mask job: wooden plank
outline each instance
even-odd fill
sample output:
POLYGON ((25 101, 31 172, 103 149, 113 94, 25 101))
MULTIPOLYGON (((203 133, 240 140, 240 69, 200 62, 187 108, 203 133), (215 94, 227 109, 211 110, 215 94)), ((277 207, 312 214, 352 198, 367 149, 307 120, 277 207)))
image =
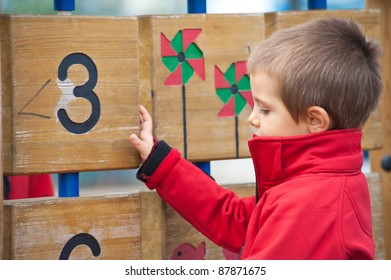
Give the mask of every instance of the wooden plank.
POLYGON ((383 210, 382 191, 381 178, 379 173, 370 173, 366 175, 368 180, 369 188, 371 196, 372 218, 373 228, 373 235, 375 242, 376 249, 375 254, 375 259, 386 259, 386 254, 384 240, 384 219, 383 210))
POLYGON ((165 204, 166 228, 166 242, 165 246, 164 259, 181 259, 178 257, 182 257, 182 259, 187 259, 189 255, 194 254, 199 245, 203 242, 206 244, 206 254, 201 254, 201 259, 222 259, 221 249, 198 231, 189 223, 185 220, 174 210, 167 204, 165 204), (187 243, 187 250, 181 250, 180 256, 174 253, 182 246, 187 243), (194 249, 190 247, 193 245, 194 249))
MULTIPOLYGON (((142 33, 140 44, 144 51, 140 53, 140 63, 141 91, 144 102, 149 103, 147 94, 153 97, 153 112, 155 133, 158 138, 163 139, 180 150, 183 154, 187 143, 187 159, 197 161, 228 158, 235 158, 238 144, 238 157, 249 157, 247 139, 251 138, 252 132, 247 120, 252 108, 247 104, 238 116, 238 126, 235 125, 235 116, 219 117, 218 114, 225 104, 216 95, 215 74, 216 66, 222 73, 226 73, 231 64, 246 60, 251 49, 255 44, 264 38, 263 15, 194 15, 149 16, 140 18, 140 29, 142 33), (200 58, 198 64, 192 67, 189 80, 182 80, 180 71, 170 70, 163 62, 162 57, 174 57, 181 52, 172 50, 172 45, 180 45, 180 31, 203 53, 196 53, 205 60, 203 65, 200 58), (236 126, 238 128, 239 142, 235 139, 236 126), (246 32, 243 32, 243 26, 246 26, 246 32), (166 46, 162 52, 161 45, 166 46), (182 95, 185 91, 185 102, 182 95), (182 115, 186 111, 186 118, 182 115), (183 127, 187 129, 186 134, 183 127)), ((179 70, 182 65, 177 63, 179 70)))
MULTIPOLYGON (((153 41, 151 40, 151 36, 152 24, 149 17, 138 17, 139 25, 139 61, 140 69, 139 73, 140 83, 140 104, 144 105, 151 114, 153 114, 152 98, 154 93, 153 79, 154 75, 154 57, 155 56, 151 55, 153 48, 153 41)), ((153 122, 156 122, 155 118, 153 122)))
POLYGON ((370 151, 371 168, 376 172, 381 173, 382 183, 382 191, 384 214, 384 226, 386 259, 391 259, 391 172, 386 172, 381 168, 380 163, 383 156, 387 155, 391 155, 391 92, 391 67, 390 63, 391 59, 391 51, 390 53, 391 44, 390 40, 391 36, 391 2, 386 0, 367 0, 366 3, 368 9, 381 9, 381 43, 383 54, 383 69, 384 91, 381 102, 382 132, 383 145, 381 150, 377 151, 370 151))
MULTIPOLYGON (((4 195, 3 182, 3 163, 1 159, 0 162, 0 173, 2 174, 2 178, 0 182, 0 260, 2 259, 3 243, 3 199, 4 195)), ((2 105, 0 108, 0 150, 3 151, 2 146, 3 139, 2 132, 2 105)), ((0 86, 0 104, 2 104, 2 89, 0 86)), ((0 81, 1 79, 1 68, 0 70, 0 81)), ((1 51, 1 41, 0 43, 0 53, 1 51)), ((0 57, 0 66, 1 64, 1 55, 0 57)))
MULTIPOLYGON (((188 252, 196 252, 198 245, 205 241, 206 248, 205 259, 211 260, 220 259, 226 259, 223 249, 210 241, 193 227, 168 205, 166 204, 166 248, 164 256, 165 259, 171 259, 174 253, 182 244, 191 244, 196 249, 192 250, 187 246, 188 252)), ((379 173, 371 173, 366 175, 368 182, 371 199, 373 226, 373 234, 376 248, 375 259, 385 259, 384 235, 383 232, 384 224, 382 207, 381 184, 379 173)), ((232 190, 240 197, 253 196, 255 192, 255 184, 243 184, 239 185, 228 185, 224 187, 232 190)), ((232 253, 231 257, 235 256, 232 253)))
POLYGON ((164 206, 163 202, 159 196, 154 192, 140 192, 141 204, 141 237, 142 259, 151 260, 159 260, 163 258, 163 254, 165 249, 165 230, 166 228, 165 223, 164 206))
POLYGON ((381 105, 380 103, 375 110, 370 116, 368 120, 365 124, 363 128, 362 146, 363 150, 368 150, 381 149, 383 145, 383 133, 382 126, 381 107, 380 109, 381 105))
POLYGON ((131 133, 138 132, 138 94, 139 90, 138 73, 138 25, 137 18, 125 17, 42 16, 0 15, 0 31, 2 47, 1 58, 2 84, 4 99, 3 103, 4 131, 4 171, 8 174, 50 173, 80 171, 133 168, 139 166, 139 157, 135 150, 129 145, 128 138, 131 133), (75 86, 86 96, 75 97, 75 86))
POLYGON ((133 195, 121 195, 60 199, 32 199, 4 201, 4 242, 3 259, 39 259, 52 260, 59 259, 61 253, 64 248, 70 248, 66 243, 78 234, 84 234, 84 239, 75 240, 82 246, 77 246, 69 252, 68 259, 141 259, 140 195, 139 194, 133 195), (101 250, 99 256, 93 256, 90 247, 82 244, 90 244, 85 241, 86 235, 95 238, 101 250))

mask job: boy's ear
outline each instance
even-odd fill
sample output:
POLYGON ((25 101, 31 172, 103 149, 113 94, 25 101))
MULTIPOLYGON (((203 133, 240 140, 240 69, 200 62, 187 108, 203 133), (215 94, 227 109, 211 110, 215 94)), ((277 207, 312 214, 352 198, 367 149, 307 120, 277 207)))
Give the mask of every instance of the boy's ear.
POLYGON ((321 107, 317 106, 311 106, 307 111, 307 121, 309 132, 312 133, 326 131, 330 128, 331 121, 329 116, 325 109, 321 107))

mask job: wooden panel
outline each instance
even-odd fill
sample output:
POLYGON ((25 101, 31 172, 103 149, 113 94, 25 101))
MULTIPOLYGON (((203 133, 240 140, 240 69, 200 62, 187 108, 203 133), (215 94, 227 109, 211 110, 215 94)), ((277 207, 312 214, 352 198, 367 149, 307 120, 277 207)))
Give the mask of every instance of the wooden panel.
POLYGON ((138 25, 137 18, 106 17, 46 16, 18 16, 0 15, 0 31, 2 47, 1 59, 4 129, 4 170, 7 174, 50 173, 76 171, 130 168, 139 166, 138 155, 127 141, 130 134, 138 131, 138 25))
POLYGON ((141 259, 140 199, 140 195, 114 195, 112 196, 60 199, 32 199, 4 201, 4 244, 3 259, 43 259, 52 260, 59 259, 61 251, 65 248, 73 248, 66 244, 79 233, 85 236, 75 238, 73 245, 82 244, 69 251, 68 259, 141 259), (96 248, 98 242, 101 251, 95 258, 90 249, 92 247, 96 248), (91 238, 95 238, 96 242, 89 246, 83 245, 88 243, 91 238))
POLYGON ((366 33, 366 35, 373 39, 378 40, 380 39, 379 35, 380 29, 380 10, 313 10, 311 11, 295 11, 287 12, 269 13, 267 19, 268 23, 267 27, 272 30, 276 30, 290 27, 307 21, 312 19, 326 17, 332 17, 353 18, 362 25, 366 33))
POLYGON ((165 225, 165 219, 164 206, 163 202, 158 195, 154 192, 141 192, 141 239, 142 255, 142 259, 153 260, 159 260, 163 258, 163 253, 165 249, 165 225))
POLYGON ((391 51, 390 53, 391 45, 391 1, 385 0, 367 0, 366 3, 368 8, 381 10, 381 44, 383 52, 383 68, 384 90, 383 96, 381 102, 382 134, 379 138, 382 136, 383 144, 382 149, 378 151, 374 151, 370 152, 371 168, 381 174, 382 182, 382 191, 384 214, 384 228, 385 236, 386 258, 391 260, 391 172, 386 172, 381 168, 380 163, 383 156, 387 155, 391 155, 391 75, 391 51))
MULTIPOLYGON (((56 199, 32 199, 4 201, 4 234, 3 259, 57 259, 69 240, 79 234, 87 234, 95 238, 101 249, 101 253, 95 258, 87 246, 78 246, 70 251, 69 259, 175 259, 179 248, 182 254, 193 254, 201 250, 199 246, 205 243, 206 252, 201 256, 205 259, 215 259, 236 258, 235 254, 227 252, 210 241, 196 230, 168 205, 162 202, 155 192, 145 192, 135 195, 122 195, 82 198, 56 199)), ((380 175, 372 173, 367 176, 371 195, 373 224, 373 232, 376 245, 376 259, 384 259, 385 253, 383 229, 384 229, 381 195, 380 175)), ((235 185, 226 186, 234 191, 241 197, 254 195, 255 184, 235 185)))
POLYGON ((381 179, 379 173, 371 173, 366 175, 368 180, 371 197, 372 214, 373 226, 373 234, 375 242, 376 249, 375 256, 376 259, 385 259, 386 257, 385 247, 384 240, 384 218, 383 211, 382 192, 381 179))
MULTIPOLYGON (((235 258, 235 254, 228 252, 210 241, 185 220, 169 206, 166 203, 166 243, 166 250, 164 256, 165 259, 170 259, 174 256, 175 260, 175 253, 179 248, 183 248, 181 254, 195 254, 199 245, 204 242, 206 246, 206 251, 204 258, 209 260, 220 259, 235 258)), ((378 173, 371 173, 366 175, 368 181, 371 198, 373 226, 373 234, 376 246, 375 259, 385 259, 384 235, 383 232, 384 226, 382 200, 381 191, 380 177, 378 173)), ((240 197, 253 196, 255 192, 255 184, 244 184, 242 185, 229 185, 225 187, 231 189, 240 197)))
POLYGON ((364 125, 363 129, 362 146, 363 150, 368 150, 381 149, 383 145, 383 136, 382 138, 383 132, 382 127, 381 108, 381 104, 379 104, 379 105, 375 110, 370 116, 366 124, 364 125))
MULTIPOLYGON (((2 259, 3 243, 3 198, 4 194, 3 185, 3 176, 0 181, 0 260, 2 259)), ((2 105, 0 108, 0 150, 3 151, 2 146, 2 131, 1 126, 2 128, 2 105)), ((0 174, 4 175, 3 174, 3 163, 1 159, 0 161, 0 174)), ((0 88, 0 104, 2 104, 2 88, 0 88)), ((0 57, 0 66, 1 64, 1 55, 0 57)), ((0 72, 0 81, 1 79, 1 70, 0 72)), ((1 43, 0 45, 0 53, 1 51, 1 43)))
MULTIPOLYGON (((239 80, 246 74, 239 71, 242 65, 238 63, 246 60, 251 49, 255 44, 264 38, 264 25, 263 15, 169 15, 167 16, 152 16, 140 18, 141 44, 143 50, 140 54, 140 76, 142 81, 141 88, 142 99, 148 107, 148 96, 153 96, 153 106, 154 128, 157 137, 165 140, 185 154, 185 143, 187 147, 187 159, 194 161, 228 158, 235 158, 238 150, 238 157, 249 157, 247 139, 251 138, 252 133, 247 121, 252 108, 247 104, 238 115, 238 125, 235 124, 235 112, 230 110, 227 117, 218 117, 219 111, 226 107, 216 94, 216 88, 223 88, 215 85, 215 70, 225 74, 234 62, 239 80), (182 51, 191 52, 185 61, 191 61, 191 55, 197 58, 190 62, 192 70, 182 69, 186 63, 178 63, 176 57, 182 51), (163 59, 173 59, 172 69, 163 63, 163 59), (181 31, 185 42, 183 46, 180 36, 181 31), (238 142, 234 135, 238 131, 238 142), (181 73, 185 76, 182 80, 181 73), (187 73, 191 78, 186 78, 187 73)), ((229 90, 230 82, 223 82, 225 87, 229 90)), ((240 88, 240 92, 244 91, 245 87, 240 88)), ((236 80, 231 83, 236 84, 236 80)))

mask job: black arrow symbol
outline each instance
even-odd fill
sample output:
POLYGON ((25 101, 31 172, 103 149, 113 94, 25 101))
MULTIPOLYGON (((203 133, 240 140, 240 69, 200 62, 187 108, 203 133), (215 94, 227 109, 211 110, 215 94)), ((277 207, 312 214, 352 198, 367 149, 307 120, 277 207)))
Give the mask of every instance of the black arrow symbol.
POLYGON ((51 81, 51 79, 48 79, 35 95, 26 103, 18 113, 18 115, 27 115, 40 117, 48 119, 50 119, 50 117, 45 115, 35 113, 27 112, 23 112, 26 107, 38 96, 41 92, 51 81))

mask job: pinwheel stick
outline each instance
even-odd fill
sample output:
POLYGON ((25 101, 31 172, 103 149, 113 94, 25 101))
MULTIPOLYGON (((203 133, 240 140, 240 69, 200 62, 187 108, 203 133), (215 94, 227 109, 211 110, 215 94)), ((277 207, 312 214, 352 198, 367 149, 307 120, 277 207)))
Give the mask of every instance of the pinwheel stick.
POLYGON ((239 126, 238 121, 238 117, 239 116, 235 115, 235 136, 236 152, 236 158, 239 158, 239 137, 238 124, 239 126))
POLYGON ((187 159, 187 127, 186 108, 186 93, 185 86, 186 85, 182 84, 182 102, 183 120, 183 141, 184 149, 183 147, 184 158, 187 159))

